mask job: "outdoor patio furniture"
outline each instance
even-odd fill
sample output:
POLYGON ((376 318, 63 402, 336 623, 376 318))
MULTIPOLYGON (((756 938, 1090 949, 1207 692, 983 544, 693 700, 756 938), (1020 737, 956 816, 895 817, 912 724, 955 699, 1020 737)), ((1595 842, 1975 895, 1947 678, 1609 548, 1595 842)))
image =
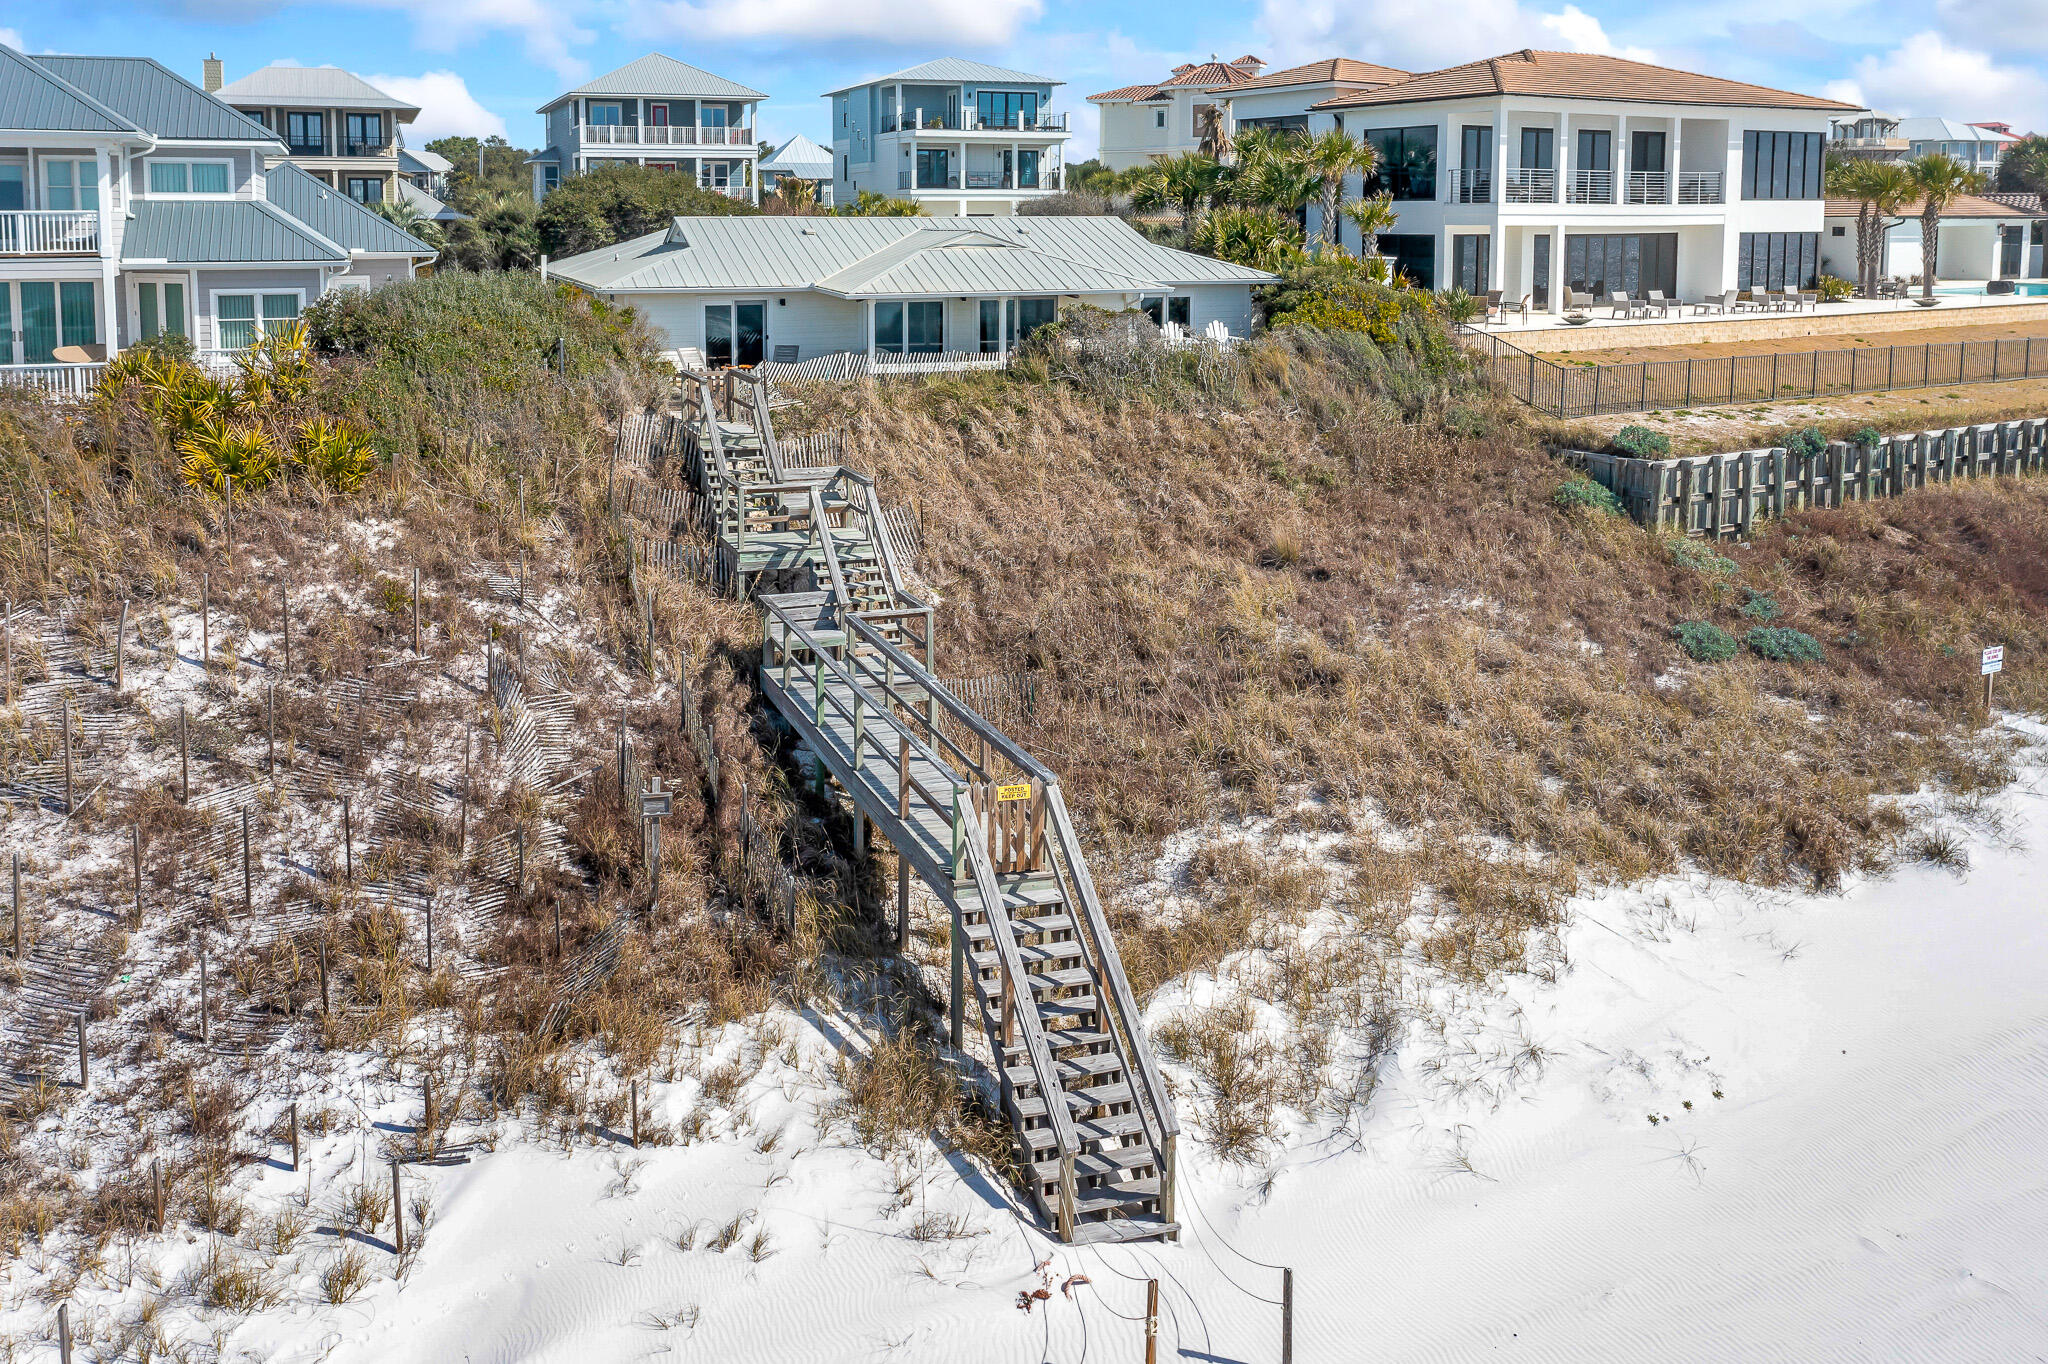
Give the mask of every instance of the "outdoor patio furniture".
POLYGON ((1725 293, 1706 294, 1699 303, 1693 305, 1696 315, 1709 314, 1726 314, 1730 312, 1729 295, 1725 293))
POLYGON ((1680 305, 1678 300, 1666 298, 1662 290, 1647 290, 1646 301, 1640 306, 1645 317, 1654 312, 1661 317, 1668 317, 1680 305))
POLYGON ((1507 313, 1518 313, 1523 325, 1527 326, 1531 314, 1533 299, 1532 295, 1525 294, 1517 303, 1508 303, 1504 301, 1499 305, 1498 311, 1504 319, 1507 313))
POLYGON ((1611 307, 1610 319, 1620 318, 1625 319, 1633 316, 1637 306, 1634 300, 1624 291, 1610 291, 1607 304, 1611 307))
POLYGON ((1817 290, 1805 290, 1801 289, 1795 296, 1799 305, 1810 311, 1817 311, 1821 301, 1821 296, 1817 290))

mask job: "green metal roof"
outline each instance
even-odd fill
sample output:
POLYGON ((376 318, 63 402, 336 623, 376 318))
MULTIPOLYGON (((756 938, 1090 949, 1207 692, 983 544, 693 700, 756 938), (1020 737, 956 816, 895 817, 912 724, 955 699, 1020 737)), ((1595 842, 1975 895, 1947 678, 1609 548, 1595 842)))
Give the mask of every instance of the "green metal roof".
POLYGON ((217 99, 232 105, 304 104, 345 109, 370 109, 396 112, 399 122, 411 122, 420 109, 388 94, 350 72, 334 67, 269 66, 226 84, 216 94, 217 99))
POLYGON ((188 141, 279 142, 274 133, 221 102, 151 58, 41 55, 29 59, 142 129, 165 140, 188 141))
POLYGON ((238 199, 178 200, 139 198, 132 201, 132 214, 122 240, 122 263, 128 266, 159 262, 187 264, 345 264, 349 258, 346 249, 266 201, 238 199))
POLYGON ((140 131, 133 123, 35 61, 0 42, 0 128, 25 131, 70 131, 104 133, 132 133, 140 131))
POLYGON ((536 112, 544 113, 572 97, 595 95, 642 96, 656 98, 706 98, 716 100, 758 101, 768 99, 768 95, 659 53, 651 53, 613 71, 597 77, 555 98, 536 112))
POLYGON ((331 242, 349 250, 374 254, 405 255, 432 259, 436 251, 369 208, 326 185, 292 163, 282 162, 269 169, 265 182, 266 197, 270 203, 331 242))

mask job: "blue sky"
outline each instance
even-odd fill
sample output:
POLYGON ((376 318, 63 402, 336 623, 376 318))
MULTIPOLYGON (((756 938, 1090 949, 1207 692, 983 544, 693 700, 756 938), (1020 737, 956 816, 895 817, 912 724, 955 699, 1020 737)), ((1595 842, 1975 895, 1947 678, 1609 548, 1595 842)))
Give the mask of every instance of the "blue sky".
POLYGON ((798 131, 828 143, 824 91, 939 55, 964 55, 1062 78, 1076 129, 1070 160, 1092 152, 1095 124, 1087 93, 1162 76, 1179 62, 1254 53, 1275 66, 1340 54, 1420 71, 1524 47, 1601 51, 1761 83, 1872 102, 1889 112, 2011 122, 2018 131, 2048 129, 2048 0, 1807 0, 1788 9, 1783 0, 1575 0, 1379 0, 1372 5, 1321 0, 1157 0, 1115 6, 1064 0, 320 0, 75 0, 65 5, 0 9, 0 40, 27 50, 151 55, 197 80, 203 57, 218 51, 232 79, 275 61, 344 66, 424 108, 413 143, 449 132, 503 133, 523 147, 538 142, 537 107, 577 81, 656 49, 771 93, 761 117, 762 136, 777 142, 798 131))

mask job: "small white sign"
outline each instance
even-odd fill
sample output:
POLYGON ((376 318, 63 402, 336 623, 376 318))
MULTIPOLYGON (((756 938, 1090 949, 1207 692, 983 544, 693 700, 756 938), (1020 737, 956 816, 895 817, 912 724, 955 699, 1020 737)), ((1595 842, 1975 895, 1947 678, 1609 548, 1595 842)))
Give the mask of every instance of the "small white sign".
POLYGON ((1981 666, 1981 675, 1988 675, 2002 671, 2004 646, 1989 646, 1982 651, 1981 666))

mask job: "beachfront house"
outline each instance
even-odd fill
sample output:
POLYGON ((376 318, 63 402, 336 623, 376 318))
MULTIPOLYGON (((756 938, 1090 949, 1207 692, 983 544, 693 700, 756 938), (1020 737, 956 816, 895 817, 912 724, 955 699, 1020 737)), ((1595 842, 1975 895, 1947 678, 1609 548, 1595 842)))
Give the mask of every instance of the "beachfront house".
POLYGON ((743 217, 678 218, 662 231, 554 263, 549 274, 642 312, 675 350, 714 366, 745 366, 845 354, 860 360, 968 354, 1002 359, 1021 336, 1073 306, 1139 310, 1198 335, 1215 328, 1241 338, 1253 325, 1252 287, 1273 280, 1267 273, 1154 244, 1115 217, 743 217))
MULTIPOLYGON (((1694 300, 1746 290, 1812 286, 1818 278, 1826 207, 1821 178, 1831 118, 1858 110, 1836 101, 1595 54, 1523 50, 1324 100, 1312 108, 1311 131, 1335 126, 1377 148, 1380 166, 1358 191, 1391 194, 1399 223, 1376 244, 1400 271, 1419 284, 1528 299, 1536 311, 1563 312, 1574 294, 1606 301, 1613 293, 1694 300)), ((1354 226, 1340 226, 1345 246, 1361 246, 1354 226)))
MULTIPOLYGON (((2043 261, 2044 229, 2048 229, 2048 212, 2042 209, 2038 195, 1961 195, 1939 214, 1938 257, 1934 272, 1936 283, 1979 283, 2040 279, 2048 275, 2048 264, 2043 261)), ((1913 201, 1887 220, 1879 272, 1881 278, 1912 281, 1924 273, 1924 254, 1919 201, 1913 201)), ((1856 224, 1859 204, 1852 200, 1828 200, 1821 266, 1826 273, 1852 281, 1858 278, 1856 224)))
POLYGON ((1266 74, 1262 60, 1247 54, 1229 63, 1215 62, 1179 66, 1163 81, 1124 87, 1088 97, 1099 110, 1099 157, 1110 169, 1121 170, 1188 152, 1221 150, 1234 141, 1238 131, 1259 128, 1304 132, 1310 127, 1309 109, 1318 103, 1406 78, 1411 73, 1347 58, 1328 58, 1266 74))
POLYGON ((65 386, 64 363, 77 362, 79 374, 124 346, 168 332, 186 334, 202 350, 244 347, 331 289, 409 275, 435 252, 333 187, 280 160, 287 149, 275 134, 149 58, 25 55, 0 46, 0 165, 0 380, 65 386))
POLYGON ((385 93, 355 75, 335 67, 268 66, 235 81, 223 83, 223 64, 211 55, 204 62, 203 88, 266 128, 285 143, 284 158, 322 182, 363 204, 394 202, 400 198, 401 126, 415 121, 419 109, 385 93))
POLYGON ((540 200, 563 179, 608 165, 635 164, 691 177, 699 187, 758 203, 756 112, 766 94, 659 53, 651 53, 562 94, 536 111, 545 119, 546 145, 527 162, 532 167, 534 199, 540 200))
POLYGON ((1024 201, 1060 191, 1068 115, 1051 108, 1056 79, 960 59, 939 59, 829 93, 835 173, 833 188, 836 201, 850 204, 862 190, 916 202, 935 215, 983 216, 1013 214, 1024 201))
POLYGON ((805 181, 818 186, 818 202, 829 206, 832 202, 833 153, 804 135, 798 134, 791 137, 759 164, 759 176, 763 194, 776 193, 784 179, 805 181))

